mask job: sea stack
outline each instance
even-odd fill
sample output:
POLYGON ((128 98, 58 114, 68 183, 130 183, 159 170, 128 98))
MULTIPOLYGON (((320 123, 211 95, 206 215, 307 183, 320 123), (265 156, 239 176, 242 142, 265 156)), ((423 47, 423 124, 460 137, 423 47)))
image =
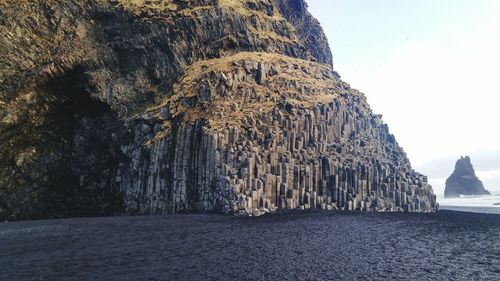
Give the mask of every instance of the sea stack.
POLYGON ((278 209, 307 209, 428 212, 436 210, 436 198, 425 176, 413 170, 405 153, 378 114, 372 112, 364 94, 344 82, 333 68, 332 55, 325 36, 317 20, 310 15, 304 0, 170 0, 158 1, 88 0, 51 1, 34 0, 26 2, 1 1, 0 98, 0 217, 22 218, 106 214, 165 214, 181 212, 219 212, 258 215, 278 209))
POLYGON ((485 189, 482 183, 476 175, 472 164, 469 156, 465 156, 457 160, 454 171, 446 181, 445 191, 444 194, 445 198, 455 197, 459 197, 461 195, 490 195, 490 192, 485 189))

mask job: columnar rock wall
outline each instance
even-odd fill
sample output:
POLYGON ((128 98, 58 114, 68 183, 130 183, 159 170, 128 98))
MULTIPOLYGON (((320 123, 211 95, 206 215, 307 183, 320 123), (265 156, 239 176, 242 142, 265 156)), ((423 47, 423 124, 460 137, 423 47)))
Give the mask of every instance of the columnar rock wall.
POLYGON ((302 209, 317 208, 341 210, 402 211, 432 211, 437 203, 426 177, 413 171, 404 153, 377 114, 372 114, 363 95, 340 80, 337 74, 327 65, 260 53, 242 53, 235 56, 201 62, 192 66, 174 88, 174 95, 159 107, 147 113, 146 119, 161 121, 163 128, 174 128, 170 137, 162 130, 148 138, 152 159, 143 174, 129 176, 133 179, 149 178, 132 183, 124 182, 131 209, 135 209, 138 196, 146 199, 140 211, 145 213, 190 210, 202 210, 260 214, 277 209, 302 209), (131 187, 144 185, 143 191, 131 187), (176 128, 175 121, 182 120, 176 128))
POLYGON ((425 177, 413 171, 405 154, 378 115, 372 113, 363 94, 349 87, 333 69, 331 53, 319 23, 308 13, 304 0, 124 0, 18 1, 0 0, 0 56, 6 59, 0 62, 0 217, 25 218, 128 213, 155 214, 210 211, 259 214, 279 208, 397 211, 431 211, 436 209, 435 197, 425 177))

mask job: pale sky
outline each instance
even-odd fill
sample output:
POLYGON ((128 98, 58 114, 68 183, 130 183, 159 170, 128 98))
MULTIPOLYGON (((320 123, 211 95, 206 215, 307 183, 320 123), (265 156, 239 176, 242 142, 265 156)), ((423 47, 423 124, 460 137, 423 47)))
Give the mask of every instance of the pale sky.
POLYGON ((428 175, 437 195, 443 195, 445 179, 453 172, 455 161, 462 155, 469 155, 479 178, 483 181, 486 188, 494 193, 500 193, 500 1, 491 0, 307 0, 310 11, 320 22, 328 38, 333 55, 334 67, 351 86, 365 93, 374 112, 383 115, 383 119, 407 154, 416 170, 428 175))

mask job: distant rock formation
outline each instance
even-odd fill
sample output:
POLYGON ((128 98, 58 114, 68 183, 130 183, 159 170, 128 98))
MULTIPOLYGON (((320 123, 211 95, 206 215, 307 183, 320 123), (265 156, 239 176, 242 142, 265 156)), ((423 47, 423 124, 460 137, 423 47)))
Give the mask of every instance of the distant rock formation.
POLYGON ((457 160, 454 171, 450 177, 446 180, 445 193, 444 191, 445 198, 454 197, 458 197, 461 195, 490 195, 490 192, 485 189, 482 182, 478 178, 475 174, 475 172, 471 163, 469 156, 465 156, 457 160))

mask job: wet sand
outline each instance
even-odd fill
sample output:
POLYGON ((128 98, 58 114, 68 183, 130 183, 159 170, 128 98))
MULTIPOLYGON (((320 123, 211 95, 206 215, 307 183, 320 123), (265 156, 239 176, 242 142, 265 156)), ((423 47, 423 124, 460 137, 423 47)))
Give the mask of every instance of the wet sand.
POLYGON ((500 280, 500 215, 445 211, 432 214, 403 214, 325 212, 317 211, 272 215, 255 218, 240 218, 227 215, 187 215, 165 216, 90 218, 0 223, 0 280, 291 280, 500 280))

